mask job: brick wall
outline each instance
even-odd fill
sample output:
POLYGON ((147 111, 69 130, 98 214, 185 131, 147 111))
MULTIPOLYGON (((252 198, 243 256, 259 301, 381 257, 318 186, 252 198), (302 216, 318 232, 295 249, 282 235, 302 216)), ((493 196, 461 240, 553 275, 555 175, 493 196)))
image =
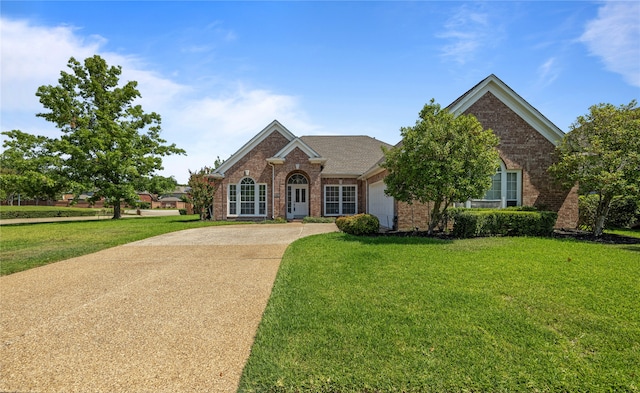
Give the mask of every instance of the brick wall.
POLYGON ((272 157, 290 142, 278 132, 273 132, 230 168, 226 171, 224 179, 216 181, 217 186, 214 198, 214 215, 216 220, 227 220, 227 192, 229 184, 237 184, 246 176, 244 171, 249 171, 249 176, 259 183, 267 184, 267 218, 276 217, 286 218, 286 198, 287 182, 290 176, 297 172, 303 174, 309 180, 309 215, 320 216, 321 212, 321 182, 320 178, 321 164, 310 164, 309 158, 301 149, 295 148, 285 158, 285 164, 274 164, 275 175, 272 184, 272 168, 266 160, 272 157))
POLYGON ((245 171, 249 170, 249 177, 253 178, 257 183, 263 183, 267 184, 267 210, 270 214, 272 208, 271 203, 271 184, 272 170, 265 159, 272 157, 289 142, 283 135, 278 132, 274 131, 263 140, 252 150, 225 172, 225 178, 217 182, 218 184, 214 198, 214 216, 216 220, 223 220, 227 219, 227 190, 229 184, 237 184, 241 179, 245 177, 245 171))
POLYGON ((522 171, 522 204, 526 206, 534 206, 540 209, 555 211, 559 213, 556 227, 576 227, 578 217, 577 202, 577 189, 566 190, 555 184, 547 169, 555 160, 554 150, 555 146, 497 98, 489 91, 465 112, 475 115, 485 128, 491 128, 501 140, 498 149, 507 170, 516 169, 522 171))

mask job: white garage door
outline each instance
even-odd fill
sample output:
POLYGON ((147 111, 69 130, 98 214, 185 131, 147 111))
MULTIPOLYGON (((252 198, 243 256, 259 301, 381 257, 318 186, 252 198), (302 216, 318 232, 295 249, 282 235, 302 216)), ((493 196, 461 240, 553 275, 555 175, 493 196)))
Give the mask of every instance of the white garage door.
POLYGON ((394 208, 394 201, 392 197, 388 197, 384 193, 386 186, 383 181, 381 181, 369 185, 369 197, 368 202, 369 204, 368 209, 369 213, 378 217, 381 226, 388 228, 393 228, 394 208))

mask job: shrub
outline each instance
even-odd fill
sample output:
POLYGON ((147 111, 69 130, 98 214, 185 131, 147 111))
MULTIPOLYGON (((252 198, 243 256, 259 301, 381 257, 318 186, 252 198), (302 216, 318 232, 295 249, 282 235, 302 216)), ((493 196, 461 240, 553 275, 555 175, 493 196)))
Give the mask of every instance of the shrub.
POLYGON ((557 218, 557 213, 553 212, 545 211, 538 212, 534 211, 512 210, 503 209, 499 210, 474 210, 468 209, 457 211, 454 216, 453 235, 460 238, 466 238, 470 237, 499 235, 504 236, 549 236, 553 233, 553 229, 557 218))
POLYGON ((356 214, 358 215, 339 217, 335 222, 338 228, 342 231, 349 234, 358 236, 363 235, 369 235, 378 233, 379 229, 379 221, 377 217, 369 214, 356 214))
POLYGON ((54 208, 46 209, 39 209, 35 208, 31 211, 29 208, 19 209, 13 209, 4 207, 0 212, 0 218, 3 219, 36 218, 68 217, 87 216, 93 216, 97 215, 97 211, 93 209, 76 208, 74 209, 62 208, 58 209, 54 208))
POLYGON ((179 209, 179 214, 182 215, 187 215, 187 209, 179 209))

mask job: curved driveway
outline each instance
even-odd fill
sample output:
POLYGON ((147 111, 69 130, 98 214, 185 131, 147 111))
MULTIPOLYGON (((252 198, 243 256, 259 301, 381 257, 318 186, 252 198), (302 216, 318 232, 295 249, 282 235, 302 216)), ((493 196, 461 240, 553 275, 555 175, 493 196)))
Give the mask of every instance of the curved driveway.
POLYGON ((0 391, 35 392, 235 392, 284 251, 292 241, 308 235, 336 231, 335 224, 291 224, 224 226, 185 230, 155 237, 0 278, 0 335, 2 346, 0 352, 0 391))

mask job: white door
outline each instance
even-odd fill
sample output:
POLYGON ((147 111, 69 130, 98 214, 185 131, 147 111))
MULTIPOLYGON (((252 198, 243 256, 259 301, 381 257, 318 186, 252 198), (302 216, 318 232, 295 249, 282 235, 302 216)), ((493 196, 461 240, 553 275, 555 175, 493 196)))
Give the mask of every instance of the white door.
POLYGON ((289 194, 291 199, 291 212, 288 213, 288 218, 302 218, 308 216, 309 211, 308 204, 308 185, 304 184, 297 184, 293 185, 289 185, 290 190, 289 194))
POLYGON ((394 224, 393 220, 394 218, 394 202, 393 198, 385 195, 384 193, 386 186, 383 181, 380 181, 369 185, 368 212, 378 218, 381 226, 387 228, 392 228, 394 224))

